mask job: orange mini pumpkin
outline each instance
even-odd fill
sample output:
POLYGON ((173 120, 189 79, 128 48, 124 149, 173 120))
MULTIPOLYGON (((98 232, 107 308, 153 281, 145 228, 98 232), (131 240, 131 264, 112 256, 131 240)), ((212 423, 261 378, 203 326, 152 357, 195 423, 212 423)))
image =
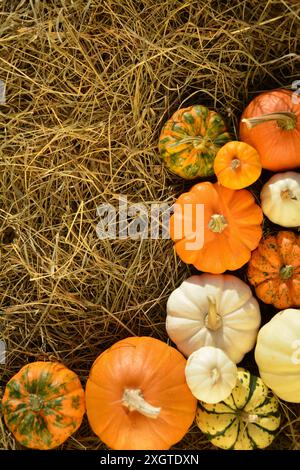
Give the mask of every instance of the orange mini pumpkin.
POLYGON ((235 270, 241 267, 250 259, 251 253, 257 246, 262 235, 261 224, 264 217, 261 208, 255 203, 254 198, 250 192, 244 189, 235 191, 224 187, 217 183, 204 182, 193 186, 189 192, 181 194, 175 205, 175 211, 170 220, 170 234, 175 243, 176 252, 185 263, 192 264, 199 270, 216 274, 222 273, 227 270, 235 270))
POLYGON ((248 269, 248 280, 255 288, 257 296, 267 304, 273 304, 276 308, 283 309, 291 307, 300 307, 300 236, 290 231, 282 231, 275 235, 270 235, 261 241, 258 247, 252 254, 248 269))
POLYGON ((112 449, 121 450, 161 450, 168 449, 185 435, 193 421, 195 416, 197 400, 193 396, 186 383, 185 376, 186 359, 177 350, 158 340, 150 337, 130 337, 116 343, 97 358, 92 367, 86 387, 86 399, 88 420, 93 430, 104 443, 112 449))
POLYGON ((300 146, 300 99, 295 93, 289 90, 280 89, 266 92, 255 97, 247 106, 242 115, 240 126, 240 139, 256 148, 261 158, 262 167, 274 171, 296 168, 300 166, 299 148, 300 146))
POLYGON ((60 363, 44 362, 34 362, 25 366, 7 383, 2 402, 2 410, 6 424, 17 440, 24 446, 35 449, 45 450, 59 446, 79 428, 85 412, 84 391, 77 375, 60 363))
POLYGON ((214 161, 214 170, 220 184, 231 189, 242 189, 252 184, 259 178, 262 169, 259 154, 253 147, 243 142, 236 141, 232 141, 225 144, 218 152, 214 161))

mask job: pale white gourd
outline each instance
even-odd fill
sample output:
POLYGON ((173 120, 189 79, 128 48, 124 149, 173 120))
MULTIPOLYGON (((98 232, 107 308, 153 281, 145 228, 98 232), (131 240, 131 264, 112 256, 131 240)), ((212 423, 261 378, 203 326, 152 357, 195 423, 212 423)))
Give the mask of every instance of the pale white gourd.
POLYGON ((246 353, 254 347, 261 319, 259 306, 250 289, 243 281, 232 275, 223 275, 204 274, 192 276, 185 281, 171 293, 167 303, 167 311, 166 328, 169 336, 183 354, 188 356, 198 349, 204 346, 213 346, 222 349, 234 363, 240 362, 246 353))
POLYGON ((186 363, 185 374, 187 383, 193 395, 199 400, 213 404, 225 400, 231 393, 237 382, 237 367, 221 349, 209 346, 201 348, 190 355, 186 363))
POLYGON ((271 221, 284 227, 296 227, 300 226, 300 174, 295 172, 287 172, 274 175, 270 179, 263 187, 261 193, 261 206, 264 213, 271 221))
POLYGON ((255 359, 259 368, 260 375, 265 384, 280 398, 289 402, 300 403, 300 309, 286 309, 276 314, 268 323, 263 326, 259 332, 255 352, 255 359))

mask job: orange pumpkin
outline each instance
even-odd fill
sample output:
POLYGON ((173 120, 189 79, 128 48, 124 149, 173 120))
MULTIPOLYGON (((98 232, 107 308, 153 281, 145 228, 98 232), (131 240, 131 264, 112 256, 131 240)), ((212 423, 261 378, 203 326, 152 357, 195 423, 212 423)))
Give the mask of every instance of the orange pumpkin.
POLYGON ((261 241, 258 247, 252 254, 248 269, 248 280, 255 288, 257 296, 267 304, 272 304, 277 308, 282 309, 286 309, 290 307, 300 307, 300 236, 290 231, 282 231, 275 235, 270 235, 261 241))
POLYGON ((289 90, 280 89, 263 93, 255 97, 249 104, 243 112, 240 125, 240 139, 254 147, 258 152, 261 158, 262 167, 273 171, 296 168, 300 166, 299 148, 300 146, 300 100, 289 90))
POLYGON ((231 189, 242 189, 254 183, 259 177, 262 169, 259 154, 253 147, 243 142, 236 141, 232 141, 225 144, 218 152, 214 161, 214 170, 220 184, 231 189))
POLYGON ((183 193, 178 199, 175 205, 175 211, 170 220, 170 234, 175 243, 176 252, 185 263, 192 264, 199 270, 216 274, 229 270, 235 270, 241 267, 250 259, 251 253, 257 246, 262 235, 261 225, 263 218, 262 210, 255 202, 251 193, 245 189, 236 191, 224 187, 217 183, 204 182, 193 186, 188 193, 183 193))
POLYGON ((44 450, 56 447, 61 444, 79 428, 85 411, 84 391, 77 375, 62 364, 49 362, 33 362, 23 367, 7 384, 2 401, 2 410, 6 425, 21 444, 30 448, 44 450))
POLYGON ((186 360, 178 351, 159 340, 149 337, 130 337, 116 343, 97 358, 92 367, 86 387, 86 399, 88 419, 93 430, 104 443, 112 449, 123 450, 161 450, 168 449, 185 435, 194 419, 196 410, 196 401, 186 384, 185 375, 186 360))

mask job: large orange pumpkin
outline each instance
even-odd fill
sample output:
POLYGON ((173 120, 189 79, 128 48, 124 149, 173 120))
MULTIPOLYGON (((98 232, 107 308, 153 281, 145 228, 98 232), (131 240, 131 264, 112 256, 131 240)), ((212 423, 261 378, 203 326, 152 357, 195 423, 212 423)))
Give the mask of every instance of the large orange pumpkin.
POLYGON ((196 410, 196 401, 186 384, 185 375, 186 360, 178 351, 159 340, 149 337, 130 337, 116 343, 97 358, 92 367, 86 387, 86 399, 88 420, 93 430, 104 443, 112 449, 121 450, 161 450, 168 449, 185 435, 194 419, 196 410))
POLYGON ((22 445, 30 448, 44 450, 56 447, 63 443, 66 439, 78 429, 82 421, 85 410, 84 391, 77 375, 60 363, 44 362, 33 362, 23 367, 7 384, 2 401, 2 411, 6 424, 15 437, 22 445))
POLYGON ((199 270, 216 274, 222 273, 227 270, 235 270, 241 267, 250 259, 251 253, 257 246, 262 235, 261 225, 263 218, 262 210, 255 202, 251 193, 244 189, 235 191, 224 187, 217 183, 204 182, 193 186, 189 192, 181 194, 175 205, 175 211, 170 220, 170 234, 175 243, 176 252, 185 263, 192 264, 199 270))
POLYGON ((261 157, 262 167, 273 171, 296 168, 300 166, 300 158, 299 154, 300 140, 300 101, 296 95, 290 90, 279 89, 266 92, 255 97, 249 104, 243 112, 240 125, 240 139, 256 148, 261 157))
POLYGON ((248 269, 248 280, 255 288, 257 296, 267 304, 273 304, 276 308, 283 309, 291 307, 300 307, 300 236, 290 231, 282 231, 275 235, 270 235, 261 241, 258 247, 252 254, 248 269))

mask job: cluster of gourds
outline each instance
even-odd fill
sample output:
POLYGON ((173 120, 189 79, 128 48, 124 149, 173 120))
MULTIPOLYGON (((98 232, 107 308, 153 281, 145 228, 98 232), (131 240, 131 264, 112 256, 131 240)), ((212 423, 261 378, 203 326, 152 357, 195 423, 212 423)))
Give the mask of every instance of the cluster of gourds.
POLYGON ((178 198, 177 205, 183 209, 171 217, 170 230, 179 258, 205 273, 189 277, 171 294, 167 303, 166 331, 178 350, 157 339, 149 337, 132 337, 119 341, 100 355, 93 364, 84 391, 77 375, 60 363, 34 362, 23 367, 7 384, 2 401, 2 413, 8 427, 22 445, 37 449, 50 449, 60 445, 79 428, 85 413, 94 432, 110 448, 119 450, 168 449, 185 435, 194 420, 215 446, 227 449, 245 449, 264 448, 271 443, 280 426, 279 398, 300 403, 300 310, 291 307, 300 307, 300 237, 291 231, 282 230, 261 240, 263 213, 272 221, 284 227, 300 227, 300 174, 293 172, 274 175, 261 190, 261 209, 250 192, 244 188, 259 179, 263 167, 272 170, 290 170, 300 165, 300 105, 293 102, 291 91, 278 90, 258 95, 248 106, 242 116, 240 131, 241 142, 231 141, 223 120, 217 113, 200 105, 178 110, 162 129, 159 144, 161 155, 171 171, 187 179, 217 175, 218 183, 200 182, 178 198), (248 262, 248 281, 261 300, 283 310, 259 330, 261 321, 260 308, 249 286, 239 278, 223 272, 239 268, 248 262), (203 244, 191 250, 187 244, 194 241, 196 209, 200 203, 204 207, 202 227, 204 234, 203 244), (236 366, 256 344, 255 355, 261 378, 236 366), (182 238, 176 238, 176 231, 181 224, 186 228, 184 217, 190 217, 190 234, 182 230, 182 238), (193 209, 188 213, 183 210, 187 204, 193 209))

